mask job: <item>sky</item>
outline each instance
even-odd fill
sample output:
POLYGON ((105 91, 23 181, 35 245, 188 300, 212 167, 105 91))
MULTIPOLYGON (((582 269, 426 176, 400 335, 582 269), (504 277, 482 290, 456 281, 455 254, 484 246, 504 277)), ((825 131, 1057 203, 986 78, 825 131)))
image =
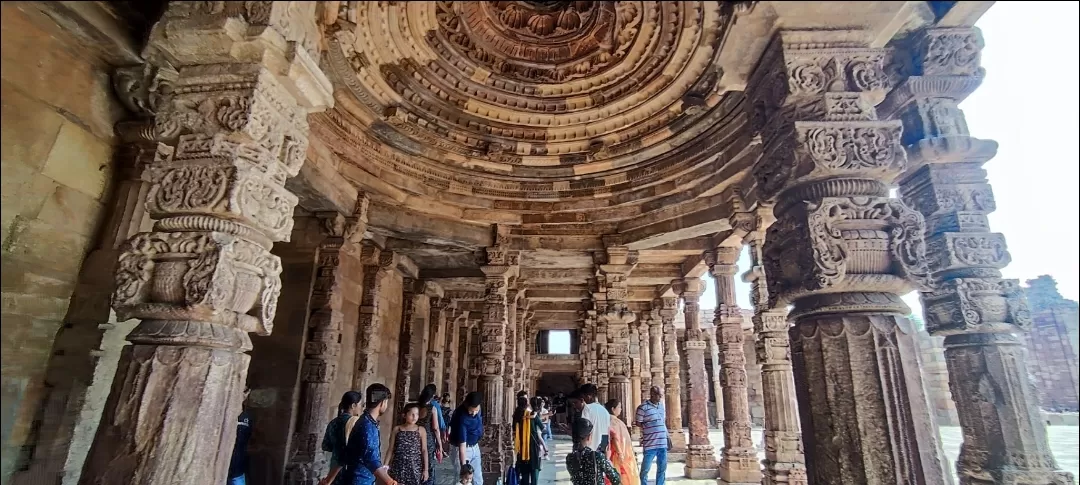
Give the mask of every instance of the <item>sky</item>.
MULTIPOLYGON (((995 196, 997 210, 989 215, 991 230, 1004 234, 1013 260, 1002 272, 1005 277, 1019 279, 1021 284, 1044 273, 1057 279, 1059 291, 1066 298, 1078 300, 1078 239, 1080 235, 1080 219, 1078 215, 1078 181, 1080 124, 1078 120, 1080 84, 1077 20, 1080 16, 1080 2, 998 2, 993 5, 976 24, 982 31, 985 42, 981 60, 987 76, 981 86, 961 104, 972 136, 998 141, 998 155, 984 165, 995 196)), ((716 299, 711 276, 706 276, 706 290, 701 299, 701 308, 714 308, 716 299)), ((750 308, 750 287, 736 277, 739 306, 750 308)), ((922 315, 917 293, 903 297, 916 315, 922 315)), ((750 266, 749 253, 744 251, 738 265, 743 272, 750 266)))

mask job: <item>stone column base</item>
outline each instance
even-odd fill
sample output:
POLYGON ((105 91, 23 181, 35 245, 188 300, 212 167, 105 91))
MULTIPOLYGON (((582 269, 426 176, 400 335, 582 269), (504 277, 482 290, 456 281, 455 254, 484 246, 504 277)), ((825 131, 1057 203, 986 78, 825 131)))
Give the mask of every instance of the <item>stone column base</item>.
POLYGON ((494 485, 502 482, 506 472, 507 461, 504 452, 504 439, 508 439, 511 434, 505 431, 506 425, 484 423, 484 434, 479 444, 482 455, 481 461, 483 468, 482 473, 484 484, 494 485))
POLYGON ((718 464, 714 455, 714 448, 710 445, 690 445, 686 457, 685 476, 690 479, 713 479, 718 477, 718 464))
POLYGON ((749 451, 745 451, 741 453, 731 453, 731 450, 725 449, 719 471, 719 478, 718 482, 722 484, 758 484, 762 482, 762 475, 761 466, 758 462, 756 453, 749 451))

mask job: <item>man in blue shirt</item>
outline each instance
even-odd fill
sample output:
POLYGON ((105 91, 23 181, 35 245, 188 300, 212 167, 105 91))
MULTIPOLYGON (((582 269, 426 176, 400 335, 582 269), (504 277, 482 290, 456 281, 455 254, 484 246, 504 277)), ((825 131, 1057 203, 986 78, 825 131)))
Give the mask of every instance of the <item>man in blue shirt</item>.
POLYGON ((478 392, 471 392, 454 412, 451 417, 449 437, 449 441, 452 447, 451 456, 454 461, 455 469, 459 474, 462 464, 470 464, 474 470, 479 471, 474 476, 473 485, 483 485, 483 479, 481 453, 478 445, 484 430, 480 409, 483 398, 482 394, 478 392))
POLYGON ((378 423, 380 416, 388 409, 391 395, 390 389, 381 383, 369 385, 366 391, 366 402, 365 411, 359 418, 347 440, 344 464, 346 472, 343 478, 344 485, 374 485, 377 479, 385 485, 398 485, 389 475, 388 467, 381 462, 381 441, 378 423))

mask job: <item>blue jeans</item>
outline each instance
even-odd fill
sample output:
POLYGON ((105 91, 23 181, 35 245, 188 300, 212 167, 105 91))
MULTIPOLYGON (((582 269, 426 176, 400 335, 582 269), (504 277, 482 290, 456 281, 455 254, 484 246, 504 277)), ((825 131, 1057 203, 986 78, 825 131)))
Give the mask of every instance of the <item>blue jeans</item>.
POLYGON ((241 475, 233 478, 229 478, 226 485, 246 485, 246 473, 245 475, 241 475))
POLYGON ((543 438, 546 441, 550 441, 552 438, 552 433, 551 422, 550 420, 546 423, 544 423, 543 438))
POLYGON ((658 467, 654 485, 664 485, 666 478, 667 456, 667 450, 664 448, 655 448, 644 451, 640 471, 640 475, 641 485, 648 485, 647 477, 654 458, 658 467))

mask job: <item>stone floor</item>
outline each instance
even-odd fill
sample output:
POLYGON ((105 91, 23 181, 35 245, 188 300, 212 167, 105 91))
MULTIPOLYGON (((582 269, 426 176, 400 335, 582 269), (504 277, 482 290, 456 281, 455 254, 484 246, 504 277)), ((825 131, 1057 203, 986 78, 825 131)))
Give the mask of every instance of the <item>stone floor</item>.
MULTIPOLYGON (((1048 428, 1050 445, 1061 468, 1072 473, 1076 476, 1080 476, 1080 427, 1072 426, 1052 426, 1048 428)), ((570 478, 565 466, 565 455, 571 450, 571 442, 565 437, 556 436, 554 447, 554 459, 544 463, 540 476, 540 485, 569 485, 570 478)), ((959 452, 961 441, 960 427, 942 427, 940 431, 945 452, 951 464, 959 452)), ((692 480, 684 478, 683 463, 669 463, 667 474, 667 482, 676 485, 716 485, 715 480, 692 480)), ((436 485, 451 485, 456 482, 453 469, 447 460, 436 470, 436 485)), ((721 431, 715 430, 710 433, 710 440, 715 444, 721 444, 723 440, 721 431)), ((760 442, 762 430, 756 428, 753 432, 756 442, 760 442)), ((763 452, 760 457, 764 459, 763 452)))

